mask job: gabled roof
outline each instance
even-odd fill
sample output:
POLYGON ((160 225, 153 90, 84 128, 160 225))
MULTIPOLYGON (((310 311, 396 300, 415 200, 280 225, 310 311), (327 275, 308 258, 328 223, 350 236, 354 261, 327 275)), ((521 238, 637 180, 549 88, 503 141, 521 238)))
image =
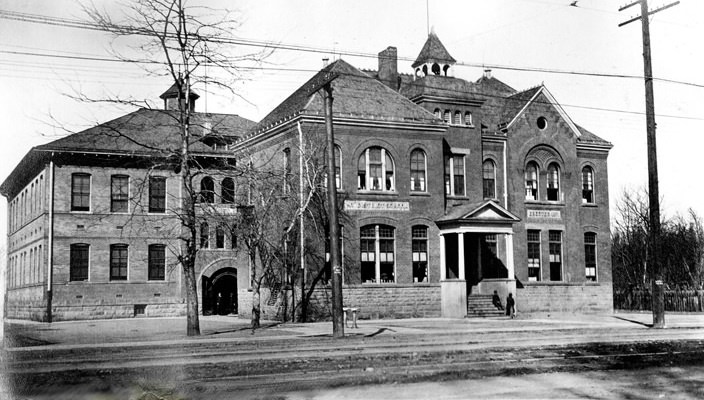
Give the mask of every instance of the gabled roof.
POLYGON ((299 114, 314 115, 324 115, 324 109, 323 98, 316 92, 311 92, 311 88, 315 82, 319 82, 328 73, 338 74, 332 82, 333 94, 333 117, 341 117, 410 122, 438 123, 434 115, 367 74, 353 67, 344 60, 340 59, 332 63, 320 71, 286 99, 265 117, 251 130, 254 134, 274 127, 299 114))
MULTIPOLYGON (((172 86, 159 96, 159 97, 163 99, 170 98, 176 98, 178 94, 178 86, 175 82, 172 86)), ((189 98, 193 100, 197 99, 200 97, 196 92, 191 89, 189 94, 189 98)), ((183 85, 184 87, 183 81, 181 84, 183 91, 183 85)))
POLYGON ((511 224, 520 221, 518 217, 502 206, 494 201, 489 200, 481 203, 476 203, 464 204, 454 207, 445 215, 436 221, 439 224, 451 222, 455 222, 461 224, 480 224, 484 223, 497 224, 511 224))
POLYGON ((416 60, 412 65, 413 68, 427 63, 450 64, 454 64, 456 61, 449 53, 437 36, 434 31, 431 31, 427 39, 416 60))
MULTIPOLYGON (((106 152, 122 154, 138 154, 168 152, 172 152, 181 146, 179 133, 178 112, 152 109, 140 109, 116 119, 34 148, 39 151, 94 152, 106 152)), ((190 122, 193 141, 190 149, 195 153, 213 153, 213 149, 202 143, 202 139, 207 136, 217 136, 234 140, 254 125, 254 122, 236 115, 224 114, 192 113, 190 122)))

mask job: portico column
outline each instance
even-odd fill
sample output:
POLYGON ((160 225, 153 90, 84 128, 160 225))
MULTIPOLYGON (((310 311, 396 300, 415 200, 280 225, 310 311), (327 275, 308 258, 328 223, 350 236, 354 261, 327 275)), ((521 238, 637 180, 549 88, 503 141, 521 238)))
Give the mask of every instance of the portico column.
POLYGON ((465 271, 464 248, 464 233, 458 233, 457 239, 458 243, 458 278, 461 280, 465 280, 465 271))
POLYGON ((440 280, 442 281, 446 280, 446 270, 445 239, 443 234, 439 234, 440 244, 440 280))
POLYGON ((506 234, 506 265, 508 273, 508 279, 514 279, 515 275, 514 264, 513 239, 513 234, 508 233, 510 234, 506 234))

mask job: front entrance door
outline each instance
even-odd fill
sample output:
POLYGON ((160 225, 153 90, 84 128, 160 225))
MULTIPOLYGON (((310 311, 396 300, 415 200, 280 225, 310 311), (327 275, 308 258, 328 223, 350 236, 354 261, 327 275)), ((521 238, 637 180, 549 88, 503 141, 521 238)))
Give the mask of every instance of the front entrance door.
POLYGON ((202 282, 202 293, 203 315, 221 315, 236 314, 238 310, 237 285, 237 271, 233 268, 226 268, 216 272, 211 278, 203 277, 202 282))

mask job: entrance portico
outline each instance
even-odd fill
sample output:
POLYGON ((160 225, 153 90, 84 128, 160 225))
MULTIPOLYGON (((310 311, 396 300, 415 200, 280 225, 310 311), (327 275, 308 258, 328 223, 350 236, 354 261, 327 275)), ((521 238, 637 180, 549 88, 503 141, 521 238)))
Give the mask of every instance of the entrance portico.
POLYGON ((442 317, 461 318, 467 316, 467 296, 471 294, 492 294, 495 289, 503 299, 510 292, 515 293, 516 287, 513 254, 513 224, 520 219, 491 200, 483 203, 457 206, 451 212, 439 219, 436 223, 440 229, 440 273, 442 308, 442 317))

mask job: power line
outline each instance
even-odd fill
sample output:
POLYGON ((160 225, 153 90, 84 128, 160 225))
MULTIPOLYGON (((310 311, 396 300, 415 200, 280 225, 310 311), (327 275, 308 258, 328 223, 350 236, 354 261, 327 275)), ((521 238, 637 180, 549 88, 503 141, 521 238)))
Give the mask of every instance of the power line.
MULTIPOLYGON (((43 24, 124 34, 131 34, 148 36, 152 34, 149 30, 124 26, 104 27, 100 25, 84 21, 15 12, 0 9, 0 18, 43 24)), ((212 43, 236 45, 293 51, 329 54, 337 53, 355 57, 372 58, 376 59, 378 55, 373 53, 317 47, 241 38, 215 38, 199 37, 199 40, 212 43)), ((486 68, 525 72, 536 72, 552 74, 562 74, 578 76, 630 79, 645 79, 640 75, 607 73, 599 72, 577 71, 537 67, 523 67, 497 64, 475 63, 458 61, 455 65, 477 68, 486 68)), ((675 84, 704 88, 704 84, 676 80, 672 79, 652 77, 653 80, 675 84)), ((413 62, 416 58, 406 57, 398 57, 399 60, 413 62)), ((154 60, 155 65, 160 63, 154 60)))
MULTIPOLYGON (((74 59, 105 62, 134 63, 133 61, 108 58, 80 56, 61 55, 40 53, 22 52, 0 50, 0 53, 25 55, 45 57, 74 59)), ((298 68, 269 67, 251 67, 239 66, 238 68, 245 70, 266 71, 289 72, 315 73, 319 70, 298 68)), ((597 111, 610 112, 637 115, 645 115, 644 112, 596 107, 561 103, 562 107, 567 107, 597 111)), ((657 114, 660 117, 690 120, 704 120, 704 118, 689 116, 657 114)), ((460 94, 465 93, 459 90, 428 86, 428 88, 442 89, 443 90, 460 94)), ((481 95, 485 97, 492 97, 500 99, 508 99, 508 97, 486 94, 481 95)), ((147 61, 151 64, 163 64, 157 61, 147 61)), ((347 75, 342 72, 341 75, 347 75)))

